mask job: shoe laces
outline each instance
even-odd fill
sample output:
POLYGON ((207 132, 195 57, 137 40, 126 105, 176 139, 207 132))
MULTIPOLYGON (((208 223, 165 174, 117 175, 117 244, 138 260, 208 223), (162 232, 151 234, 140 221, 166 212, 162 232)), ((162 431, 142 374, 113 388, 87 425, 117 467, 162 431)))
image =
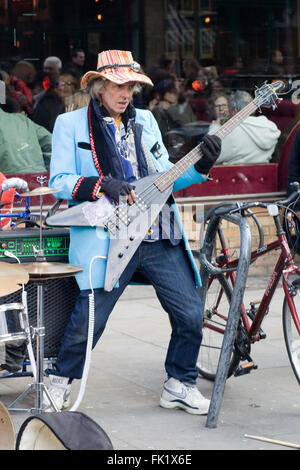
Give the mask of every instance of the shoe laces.
POLYGON ((197 403, 202 402, 207 400, 201 393, 196 386, 189 386, 185 385, 187 393, 187 395, 191 400, 193 403, 197 403))
POLYGON ((50 395, 54 401, 63 399, 64 400, 67 398, 70 393, 70 386, 66 387, 63 387, 55 385, 51 385, 48 390, 50 395))

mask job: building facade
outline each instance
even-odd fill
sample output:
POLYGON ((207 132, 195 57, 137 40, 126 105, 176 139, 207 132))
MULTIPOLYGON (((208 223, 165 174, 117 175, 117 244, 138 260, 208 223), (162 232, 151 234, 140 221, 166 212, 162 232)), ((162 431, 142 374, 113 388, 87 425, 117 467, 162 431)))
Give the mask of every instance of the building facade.
POLYGON ((265 73, 271 64, 272 50, 279 50, 283 57, 284 73, 296 75, 299 71, 300 35, 298 26, 300 17, 300 0, 253 0, 249 2, 245 0, 40 0, 0 0, 0 59, 14 58, 30 60, 39 67, 44 57, 51 55, 59 56, 64 62, 69 60, 72 48, 81 47, 87 52, 87 68, 94 68, 97 52, 109 48, 119 48, 132 50, 139 61, 147 68, 152 66, 163 53, 176 60, 177 73, 182 74, 182 60, 195 58, 204 66, 215 65, 219 71, 228 68, 240 68, 247 73, 265 73))

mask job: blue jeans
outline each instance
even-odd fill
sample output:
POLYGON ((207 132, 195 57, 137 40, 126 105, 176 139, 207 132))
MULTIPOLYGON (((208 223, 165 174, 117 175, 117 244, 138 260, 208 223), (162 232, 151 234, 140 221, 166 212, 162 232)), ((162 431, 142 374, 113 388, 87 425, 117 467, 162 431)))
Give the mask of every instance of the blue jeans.
MULTIPOLYGON (((107 320, 117 301, 130 281, 134 273, 141 274, 153 285, 159 300, 164 310, 168 313, 172 331, 165 363, 166 373, 170 376, 189 383, 195 383, 197 378, 196 364, 202 337, 202 303, 194 280, 194 276, 185 249, 181 243, 175 247, 167 240, 152 242, 143 242, 138 249, 120 278, 118 287, 109 292, 99 289, 94 289, 95 311, 94 338, 93 348, 104 331, 107 320)), ((65 332, 54 370, 47 369, 46 373, 72 378, 81 378, 84 366, 87 338, 89 303, 90 290, 84 290, 80 293, 69 323, 65 332)))

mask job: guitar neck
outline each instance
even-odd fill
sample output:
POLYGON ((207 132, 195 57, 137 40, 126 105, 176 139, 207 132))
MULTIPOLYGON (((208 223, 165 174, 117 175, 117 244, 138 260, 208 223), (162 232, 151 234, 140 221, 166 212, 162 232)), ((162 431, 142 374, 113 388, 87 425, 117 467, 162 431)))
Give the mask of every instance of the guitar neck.
MULTIPOLYGON (((183 174, 203 156, 201 149, 201 143, 200 143, 180 160, 169 170, 158 177, 154 183, 157 188, 161 191, 165 190, 170 186, 183 174)), ((253 100, 239 112, 235 115, 218 129, 214 134, 218 136, 222 139, 238 126, 242 122, 257 109, 256 105, 253 100)))

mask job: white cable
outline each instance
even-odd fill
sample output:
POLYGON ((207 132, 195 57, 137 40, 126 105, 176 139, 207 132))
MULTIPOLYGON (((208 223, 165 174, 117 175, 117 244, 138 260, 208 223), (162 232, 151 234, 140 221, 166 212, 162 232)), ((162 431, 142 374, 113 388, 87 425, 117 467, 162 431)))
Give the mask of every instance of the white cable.
POLYGON ((86 354, 83 372, 81 382, 80 389, 76 400, 74 404, 69 411, 76 411, 80 404, 84 395, 89 371, 91 355, 93 342, 94 332, 94 315, 95 311, 94 300, 94 291, 92 286, 91 271, 92 265, 95 259, 107 259, 107 256, 94 256, 91 261, 89 267, 89 278, 90 284, 91 294, 89 294, 89 312, 88 333, 86 350, 86 354))
POLYGON ((28 340, 27 341, 27 349, 31 366, 32 368, 32 372, 35 379, 36 381, 36 364, 33 350, 32 346, 30 330, 27 303, 27 293, 25 289, 23 289, 22 294, 22 305, 23 303, 26 319, 27 324, 26 326, 28 327, 27 336, 28 340))

